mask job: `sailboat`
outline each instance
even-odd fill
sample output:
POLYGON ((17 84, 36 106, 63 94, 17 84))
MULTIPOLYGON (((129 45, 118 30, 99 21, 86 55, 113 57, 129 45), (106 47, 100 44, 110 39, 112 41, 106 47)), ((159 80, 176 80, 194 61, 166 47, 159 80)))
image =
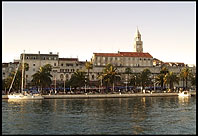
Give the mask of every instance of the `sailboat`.
MULTIPOLYGON (((29 93, 31 94, 25 92, 23 86, 24 69, 24 52, 23 54, 22 69, 22 77, 21 92, 19 93, 9 94, 8 97, 9 100, 30 100, 28 99, 33 100, 40 100, 45 98, 39 94, 33 94, 29 93)), ((19 66, 18 66, 16 70, 15 74, 10 87, 9 89, 9 93, 12 87, 12 83, 13 84, 16 74, 18 70, 19 66)))

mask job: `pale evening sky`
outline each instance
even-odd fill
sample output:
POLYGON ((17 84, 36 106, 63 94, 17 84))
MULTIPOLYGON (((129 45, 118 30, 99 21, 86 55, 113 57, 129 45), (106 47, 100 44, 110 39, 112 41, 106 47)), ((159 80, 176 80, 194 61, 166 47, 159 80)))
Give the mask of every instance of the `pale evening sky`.
POLYGON ((59 57, 69 58, 72 57, 78 57, 80 61, 90 60, 94 52, 111 53, 115 53, 119 51, 126 52, 133 52, 133 42, 137 25, 142 36, 143 46, 143 52, 148 52, 155 58, 159 59, 165 62, 183 62, 187 64, 196 64, 196 2, 3 2, 2 7, 2 40, 2 62, 13 62, 14 59, 19 59, 20 54, 25 50, 26 53, 36 53, 40 52, 46 54, 50 52, 56 53, 59 52, 59 57))

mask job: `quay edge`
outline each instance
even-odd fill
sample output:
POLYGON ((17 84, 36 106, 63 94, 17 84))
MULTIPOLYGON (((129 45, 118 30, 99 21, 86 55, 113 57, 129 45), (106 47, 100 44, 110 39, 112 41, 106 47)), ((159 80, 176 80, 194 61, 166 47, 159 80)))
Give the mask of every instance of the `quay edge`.
MULTIPOLYGON (((44 99, 67 99, 82 98, 122 98, 137 97, 159 97, 174 96, 178 96, 178 93, 151 93, 153 94, 147 93, 144 94, 138 93, 134 94, 86 94, 88 95, 84 94, 78 94, 74 95, 76 94, 70 95, 43 95, 44 99)), ((2 99, 8 99, 8 96, 6 95, 2 95, 2 99)), ((195 93, 191 93, 192 96, 195 96, 196 95, 196 91, 195 93)))

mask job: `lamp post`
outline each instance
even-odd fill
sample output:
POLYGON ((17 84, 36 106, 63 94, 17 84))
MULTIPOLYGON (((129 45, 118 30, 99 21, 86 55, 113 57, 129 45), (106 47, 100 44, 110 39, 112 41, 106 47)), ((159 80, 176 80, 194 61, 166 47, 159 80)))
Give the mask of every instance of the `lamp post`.
POLYGON ((153 75, 154 81, 154 93, 155 91, 155 68, 154 66, 154 71, 153 75))
POLYGON ((54 91, 56 95, 56 72, 54 70, 54 84, 55 88, 54 91))
MULTIPOLYGON (((135 79, 134 83, 135 89, 136 89, 136 74, 135 77, 134 75, 135 79)), ((136 91, 136 90, 135 90, 135 91, 136 91)))
POLYGON ((56 93, 56 76, 55 78, 55 95, 56 93))
POLYGON ((126 93, 127 91, 127 76, 126 78, 126 93))
POLYGON ((99 93, 102 88, 102 76, 100 82, 101 80, 101 82, 99 86, 99 93))
POLYGON ((65 72, 64 74, 64 95, 65 93, 65 83, 66 79, 65 72))
POLYGON ((87 80, 86 79, 87 77, 85 75, 85 94, 86 92, 86 84, 87 80))

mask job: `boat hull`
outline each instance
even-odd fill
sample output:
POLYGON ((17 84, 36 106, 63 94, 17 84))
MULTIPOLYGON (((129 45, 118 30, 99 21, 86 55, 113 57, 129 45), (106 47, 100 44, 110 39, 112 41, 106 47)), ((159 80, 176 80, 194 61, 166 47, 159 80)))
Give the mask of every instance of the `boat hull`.
POLYGON ((8 95, 8 99, 13 99, 18 100, 16 99, 21 100, 40 100, 45 98, 42 96, 28 95, 18 94, 14 94, 12 95, 8 95))
POLYGON ((189 92, 185 91, 183 92, 178 94, 179 97, 190 97, 191 95, 189 92))

